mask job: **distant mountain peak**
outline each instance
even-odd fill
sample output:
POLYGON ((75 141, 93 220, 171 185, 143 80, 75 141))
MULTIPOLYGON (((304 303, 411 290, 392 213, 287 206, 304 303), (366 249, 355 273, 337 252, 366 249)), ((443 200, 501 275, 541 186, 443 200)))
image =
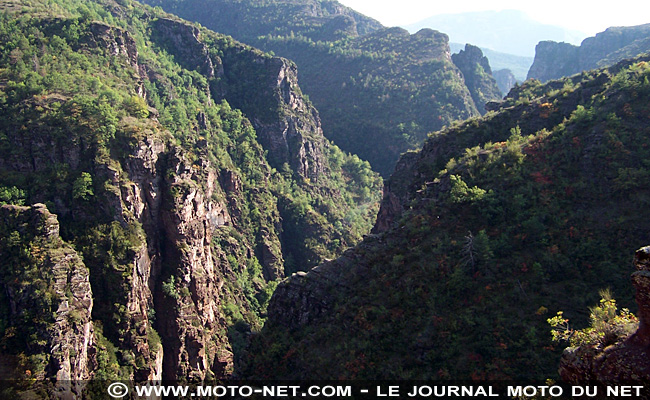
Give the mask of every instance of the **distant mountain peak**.
POLYGON ((579 73, 586 70, 608 66, 627 58, 631 58, 650 51, 650 24, 622 27, 611 27, 591 37, 584 39, 580 46, 552 41, 541 41, 536 47, 535 60, 528 73, 528 78, 534 78, 543 82, 579 73))

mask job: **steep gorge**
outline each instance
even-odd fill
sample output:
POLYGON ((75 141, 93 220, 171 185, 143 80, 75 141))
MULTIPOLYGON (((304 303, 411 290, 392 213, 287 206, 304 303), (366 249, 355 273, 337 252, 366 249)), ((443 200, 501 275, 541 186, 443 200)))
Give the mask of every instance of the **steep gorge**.
POLYGON ((119 3, 110 1, 57 3, 58 16, 52 17, 45 2, 34 2, 1 17, 2 53, 0 147, 0 200, 16 206, 4 206, 0 228, 14 241, 1 243, 0 252, 19 257, 5 266, 0 284, 8 294, 13 284, 35 285, 30 274, 12 281, 10 271, 31 268, 41 242, 54 243, 52 253, 70 253, 69 263, 57 262, 55 256, 45 255, 42 274, 69 275, 72 283, 44 278, 37 290, 52 307, 54 319, 41 315, 43 329, 34 334, 24 316, 34 312, 32 305, 11 296, 0 298, 0 355, 11 367, 1 370, 3 378, 52 378, 59 387, 67 379, 180 379, 193 381, 231 376, 236 362, 235 355, 252 330, 258 330, 275 282, 289 272, 316 264, 356 242, 370 227, 376 209, 381 181, 366 163, 344 153, 324 138, 318 113, 301 95, 295 65, 157 11, 128 1, 119 3), (20 222, 35 212, 45 216, 51 233, 41 231, 38 224, 20 222), (69 359, 55 351, 59 347, 77 355, 69 359), (77 311, 59 305, 73 300, 77 311), (62 284, 72 287, 72 294, 61 290, 62 284))
MULTIPOLYGON (((372 225, 381 181, 365 161, 342 152, 324 137, 319 114, 298 87, 296 65, 131 0, 63 1, 1 2, 0 18, 0 256, 4 261, 0 274, 0 378, 37 379, 52 396, 96 390, 92 383, 69 384, 68 379, 200 381, 236 377, 288 379, 539 379, 553 376, 559 352, 548 339, 547 314, 561 308, 572 314, 592 303, 598 288, 610 286, 628 302, 625 250, 646 243, 650 228, 648 178, 649 57, 640 58, 544 85, 532 80, 513 90, 504 101, 487 103, 485 116, 457 123, 430 135, 422 149, 403 154, 387 186, 373 233, 351 248, 372 225)), ((384 29, 351 40, 368 57, 390 45, 393 53, 413 55, 425 65, 440 67, 450 89, 460 82, 460 70, 451 63, 445 35, 428 29, 411 36, 399 29, 384 29)), ((461 97, 444 98, 459 109, 470 110, 468 87, 461 87, 461 97)), ((354 19, 334 15, 327 24, 354 33, 354 19)), ((480 64, 483 59, 468 46, 465 56, 480 64)), ((469 63, 463 82, 473 72, 469 63)))

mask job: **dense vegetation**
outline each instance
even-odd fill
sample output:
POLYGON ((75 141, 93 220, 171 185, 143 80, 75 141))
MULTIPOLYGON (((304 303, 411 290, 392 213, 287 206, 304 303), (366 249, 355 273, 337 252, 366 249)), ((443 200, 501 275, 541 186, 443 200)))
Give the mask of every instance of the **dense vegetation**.
POLYGON ((650 67, 648 57, 545 85, 533 82, 522 85, 497 111, 432 135, 420 152, 408 155, 388 184, 394 196, 402 201, 403 211, 390 230, 370 237, 337 260, 279 287, 269 310, 270 317, 260 335, 255 338, 245 374, 256 377, 395 379, 451 378, 455 379, 556 378, 560 350, 551 340, 547 320, 560 309, 577 326, 585 326, 589 316, 583 311, 596 302, 599 289, 610 288, 623 306, 634 307, 629 286, 630 250, 644 246, 650 233, 647 178, 650 172, 649 107, 645 100, 650 93, 650 67), (291 307, 287 300, 304 301, 304 307, 291 307))
MULTIPOLYGON (((400 154, 407 150, 419 147, 429 132, 437 130, 453 121, 477 115, 477 109, 483 106, 474 103, 461 75, 449 57, 448 39, 446 35, 427 29, 413 35, 400 28, 384 28, 378 23, 348 9, 335 1, 272 1, 266 2, 215 0, 147 0, 147 4, 158 5, 185 18, 196 21, 216 31, 232 35, 237 39, 296 61, 301 73, 301 85, 322 114, 324 133, 338 145, 366 160, 385 177, 389 176, 400 154)), ((484 91, 491 101, 491 91, 484 91)))
MULTIPOLYGON (((237 335, 229 326, 258 329, 276 280, 296 270, 309 268, 327 258, 333 258, 368 232, 377 209, 381 180, 365 161, 345 153, 321 137, 306 137, 322 155, 319 176, 305 175, 264 148, 250 120, 273 121, 287 117, 308 118, 281 102, 260 65, 286 63, 221 35, 176 23, 164 13, 128 0, 27 0, 0 1, 0 204, 45 203, 61 224, 61 237, 83 256, 96 300, 93 312, 100 355, 99 376, 104 378, 129 377, 152 362, 133 351, 147 341, 152 349, 160 342, 161 308, 190 297, 190 287, 172 258, 188 259, 189 248, 165 249, 164 238, 152 237, 159 214, 172 215, 196 195, 213 193, 205 202, 228 210, 210 245, 225 282, 221 301, 225 347, 236 347, 237 335), (126 308, 133 295, 134 261, 153 248, 161 248, 163 259, 150 289, 158 297, 147 305, 147 333, 132 325, 133 311, 126 308), (199 34, 194 49, 182 48, 174 43, 185 32, 199 34), (142 195, 147 206, 145 215, 134 206, 142 195), (161 22, 179 30, 176 36, 165 34, 161 22), (157 196, 162 196, 161 210, 151 209, 157 196)), ((31 359, 38 365, 41 351, 30 345, 29 326, 12 315, 3 289, 0 299, 0 352, 31 359), (25 335, 7 341, 17 330, 25 335)), ((16 232, 10 232, 11 245, 28 254, 34 246, 16 232)), ((317 115, 307 100, 305 115, 317 115)), ((4 272, 0 286, 8 285, 4 272)), ((292 94, 302 96, 297 85, 292 94)))

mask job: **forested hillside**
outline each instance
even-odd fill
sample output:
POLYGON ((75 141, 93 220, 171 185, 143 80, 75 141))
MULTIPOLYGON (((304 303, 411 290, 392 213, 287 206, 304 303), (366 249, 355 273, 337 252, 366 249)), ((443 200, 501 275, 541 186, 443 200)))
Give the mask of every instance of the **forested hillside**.
MULTIPOLYGON (((388 28, 333 1, 298 0, 265 2, 221 0, 147 0, 146 2, 200 23, 216 31, 232 35, 239 40, 295 61, 300 69, 301 86, 322 114, 325 135, 343 148, 370 162, 373 168, 384 176, 389 176, 400 154, 406 150, 418 148, 429 133, 455 121, 478 115, 484 104, 476 104, 467 86, 462 74, 451 60, 447 34, 425 29, 413 35, 400 28, 388 28)), ((494 89, 484 91, 484 97, 489 101, 500 97, 495 81, 488 81, 484 84, 494 89)))
POLYGON ((14 0, 0 2, 0 204, 0 258, 4 259, 0 276, 0 378, 56 378, 62 386, 72 378, 83 387, 86 379, 199 379, 229 377, 233 370, 233 357, 250 331, 260 328, 268 300, 278 279, 336 256, 370 230, 379 203, 381 180, 367 163, 342 151, 323 136, 318 112, 299 90, 296 65, 131 0, 14 0))
POLYGON ((630 252, 646 244, 650 233, 648 176, 650 151, 650 106, 646 100, 650 92, 650 58, 646 57, 543 85, 535 81, 526 82, 482 118, 469 120, 431 135, 421 150, 403 155, 387 186, 374 234, 336 260, 324 263, 305 274, 294 275, 278 287, 269 305, 269 317, 261 333, 254 338, 242 375, 259 378, 384 379, 556 379, 560 350, 551 340, 547 319, 561 309, 574 326, 587 325, 587 308, 598 303, 598 290, 610 288, 622 307, 634 308, 629 284, 630 252))

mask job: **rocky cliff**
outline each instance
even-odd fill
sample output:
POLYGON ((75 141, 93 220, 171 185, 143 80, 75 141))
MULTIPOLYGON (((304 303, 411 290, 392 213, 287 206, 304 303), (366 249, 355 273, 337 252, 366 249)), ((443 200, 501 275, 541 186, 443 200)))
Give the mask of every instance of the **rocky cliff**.
POLYGON ((534 78, 543 82, 579 73, 588 70, 612 65, 626 58, 631 58, 644 53, 650 50, 648 39, 650 35, 650 24, 630 27, 613 27, 606 30, 584 40, 579 47, 566 43, 559 43, 551 41, 542 41, 536 47, 535 59, 528 73, 527 78, 534 78))
MULTIPOLYGON (((227 339, 215 332, 225 324, 219 308, 224 275, 231 271, 216 270, 217 255, 211 251, 212 234, 220 226, 232 223, 225 203, 210 200, 218 191, 224 199, 223 190, 218 185, 217 173, 207 160, 199 161, 200 173, 187 162, 185 153, 162 138, 151 135, 136 143, 121 163, 96 163, 92 166, 94 179, 105 182, 106 192, 96 194, 99 212, 91 213, 84 204, 63 206, 70 201, 65 198, 55 199, 64 221, 69 225, 80 219, 88 219, 91 226, 75 234, 68 230, 67 235, 81 247, 84 258, 90 267, 94 295, 101 299, 94 315, 103 321, 103 333, 118 340, 119 346, 133 358, 135 380, 185 377, 204 378, 208 371, 223 375, 228 373, 228 365, 232 366, 232 355, 221 348, 229 348, 227 339), (98 225, 90 221, 93 214, 113 221, 98 225), (172 282, 166 295, 161 294, 163 277, 172 282), (156 329, 163 338, 164 350, 159 340, 153 340, 156 329), (152 310, 166 310, 157 314, 155 329, 152 310), (192 320, 201 321, 200 330, 192 325, 192 320), (174 371, 163 376, 163 365, 166 371, 174 371), (176 297, 177 290, 186 295, 176 297)), ((60 143, 40 132, 32 132, 39 140, 38 145, 50 151, 34 153, 31 164, 20 164, 33 175, 45 172, 58 156, 80 155, 80 162, 84 162, 83 150, 72 143, 60 143)), ((86 371, 87 379, 97 368, 85 363, 78 371, 86 371)), ((92 306, 91 292, 88 287, 87 298, 92 306)))
POLYGON ((579 57, 579 47, 566 43, 558 43, 550 41, 542 41, 537 44, 535 60, 528 73, 527 79, 534 78, 544 82, 566 76, 570 76, 581 71, 579 57))
POLYGON ((324 138, 319 114, 310 103, 305 102, 298 84, 298 73, 296 65, 292 62, 281 58, 263 58, 249 53, 245 54, 230 52, 223 56, 227 63, 232 58, 234 63, 244 63, 251 66, 249 70, 229 69, 225 77, 232 82, 243 82, 248 74, 261 76, 260 86, 238 87, 226 93, 226 98, 235 106, 240 108, 249 115, 255 115, 251 120, 263 147, 269 150, 269 161, 272 166, 280 169, 284 163, 288 163, 292 169, 303 177, 317 181, 326 173, 327 167, 325 157, 327 143, 324 138), (243 100, 257 97, 255 105, 243 100))
POLYGON ((286 162, 298 173, 305 178, 317 180, 325 172, 324 149, 325 143, 318 113, 312 106, 305 103, 297 81, 297 67, 286 59, 266 57, 255 52, 245 51, 243 46, 233 47, 216 58, 214 63, 208 53, 208 47, 199 38, 199 29, 184 22, 162 17, 154 22, 155 36, 159 43, 175 55, 185 67, 198 71, 208 78, 215 77, 229 83, 227 87, 217 80, 210 89, 215 95, 224 97, 234 106, 240 108, 248 115, 254 116, 251 120, 259 137, 260 142, 269 152, 271 166, 279 168, 286 162), (246 65, 248 68, 233 68, 232 65, 246 65))
POLYGON ((492 70, 488 60, 483 54, 480 48, 466 43, 465 49, 451 56, 453 62, 463 74, 464 80, 472 96, 473 101, 481 114, 486 113, 485 104, 491 101, 499 100, 503 97, 492 74, 492 70))

